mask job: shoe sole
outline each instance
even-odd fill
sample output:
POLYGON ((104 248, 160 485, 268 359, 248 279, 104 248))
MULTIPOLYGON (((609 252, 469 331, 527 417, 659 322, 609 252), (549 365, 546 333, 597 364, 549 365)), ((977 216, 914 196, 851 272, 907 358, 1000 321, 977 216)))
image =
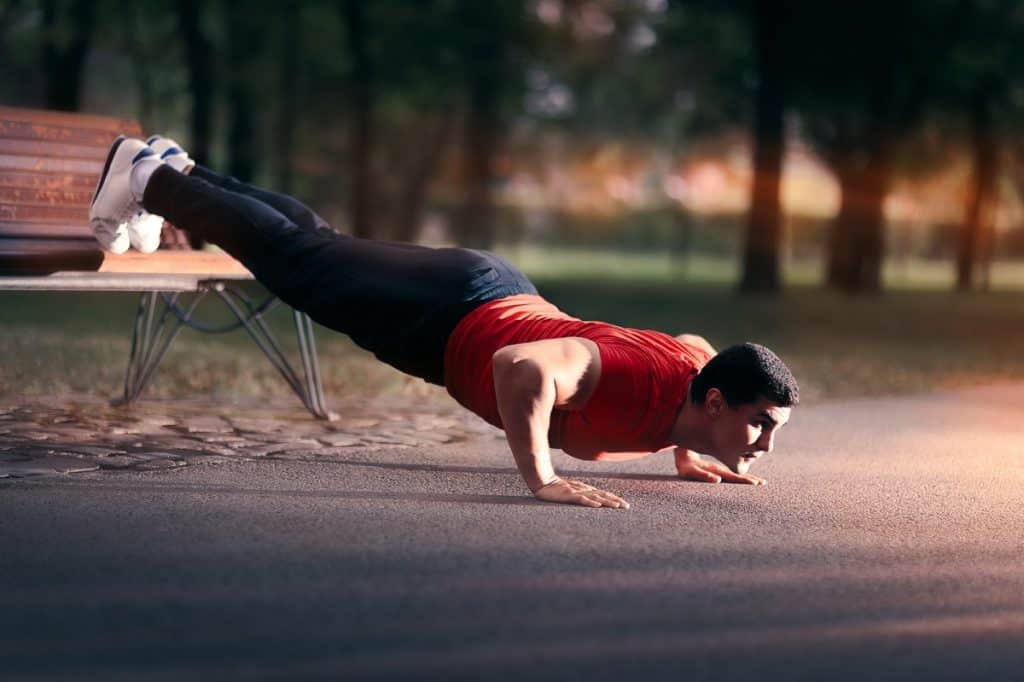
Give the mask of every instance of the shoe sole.
POLYGON ((106 160, 92 200, 90 204, 90 209, 94 204, 103 186, 113 160, 121 144, 128 139, 126 136, 122 135, 116 139, 109 152, 106 160))

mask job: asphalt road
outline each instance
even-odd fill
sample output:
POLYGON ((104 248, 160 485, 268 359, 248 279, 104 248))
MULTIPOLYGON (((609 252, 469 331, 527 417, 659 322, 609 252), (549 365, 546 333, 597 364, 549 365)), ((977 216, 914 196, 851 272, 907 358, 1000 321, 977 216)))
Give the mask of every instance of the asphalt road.
POLYGON ((632 502, 631 511, 548 505, 526 497, 502 442, 489 440, 428 450, 394 449, 329 462, 238 461, 159 472, 99 472, 51 478, 0 481, 0 677, 4 680, 250 680, 275 679, 690 680, 1022 679, 1024 662, 1024 384, 928 396, 834 402, 798 409, 777 441, 777 451, 753 471, 770 479, 762 488, 673 481, 670 457, 610 465, 557 458, 559 469, 613 490, 632 502))

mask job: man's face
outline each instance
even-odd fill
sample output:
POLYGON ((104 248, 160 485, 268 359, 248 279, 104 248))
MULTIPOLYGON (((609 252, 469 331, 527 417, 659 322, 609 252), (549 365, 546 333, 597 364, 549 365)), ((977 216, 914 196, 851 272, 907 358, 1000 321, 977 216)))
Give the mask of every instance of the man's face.
POLYGON ((751 463, 773 449, 775 434, 790 420, 791 408, 781 407, 763 397, 752 403, 730 407, 718 389, 711 388, 708 392, 704 407, 711 424, 711 439, 713 451, 708 453, 736 472, 745 474, 751 463))

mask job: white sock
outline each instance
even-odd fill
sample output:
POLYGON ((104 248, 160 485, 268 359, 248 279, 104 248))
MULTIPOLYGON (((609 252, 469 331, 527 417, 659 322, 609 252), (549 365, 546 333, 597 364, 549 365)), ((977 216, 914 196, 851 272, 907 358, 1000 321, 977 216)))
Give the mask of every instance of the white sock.
POLYGON ((146 157, 136 162, 132 167, 129 180, 130 184, 130 189, 135 200, 141 203, 144 192, 152 174, 155 170, 165 163, 155 156, 146 157))
POLYGON ((196 163, 186 155, 188 154, 174 154, 164 159, 164 162, 179 172, 184 173, 191 169, 196 163))

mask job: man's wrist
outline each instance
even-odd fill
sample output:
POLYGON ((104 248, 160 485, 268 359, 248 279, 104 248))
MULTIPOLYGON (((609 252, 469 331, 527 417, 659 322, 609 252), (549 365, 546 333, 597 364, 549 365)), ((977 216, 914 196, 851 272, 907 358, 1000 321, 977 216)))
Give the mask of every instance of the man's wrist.
POLYGON ((534 485, 529 485, 532 493, 535 494, 544 488, 560 482, 564 480, 556 474, 554 474, 550 477, 545 479, 538 479, 538 482, 534 485))

